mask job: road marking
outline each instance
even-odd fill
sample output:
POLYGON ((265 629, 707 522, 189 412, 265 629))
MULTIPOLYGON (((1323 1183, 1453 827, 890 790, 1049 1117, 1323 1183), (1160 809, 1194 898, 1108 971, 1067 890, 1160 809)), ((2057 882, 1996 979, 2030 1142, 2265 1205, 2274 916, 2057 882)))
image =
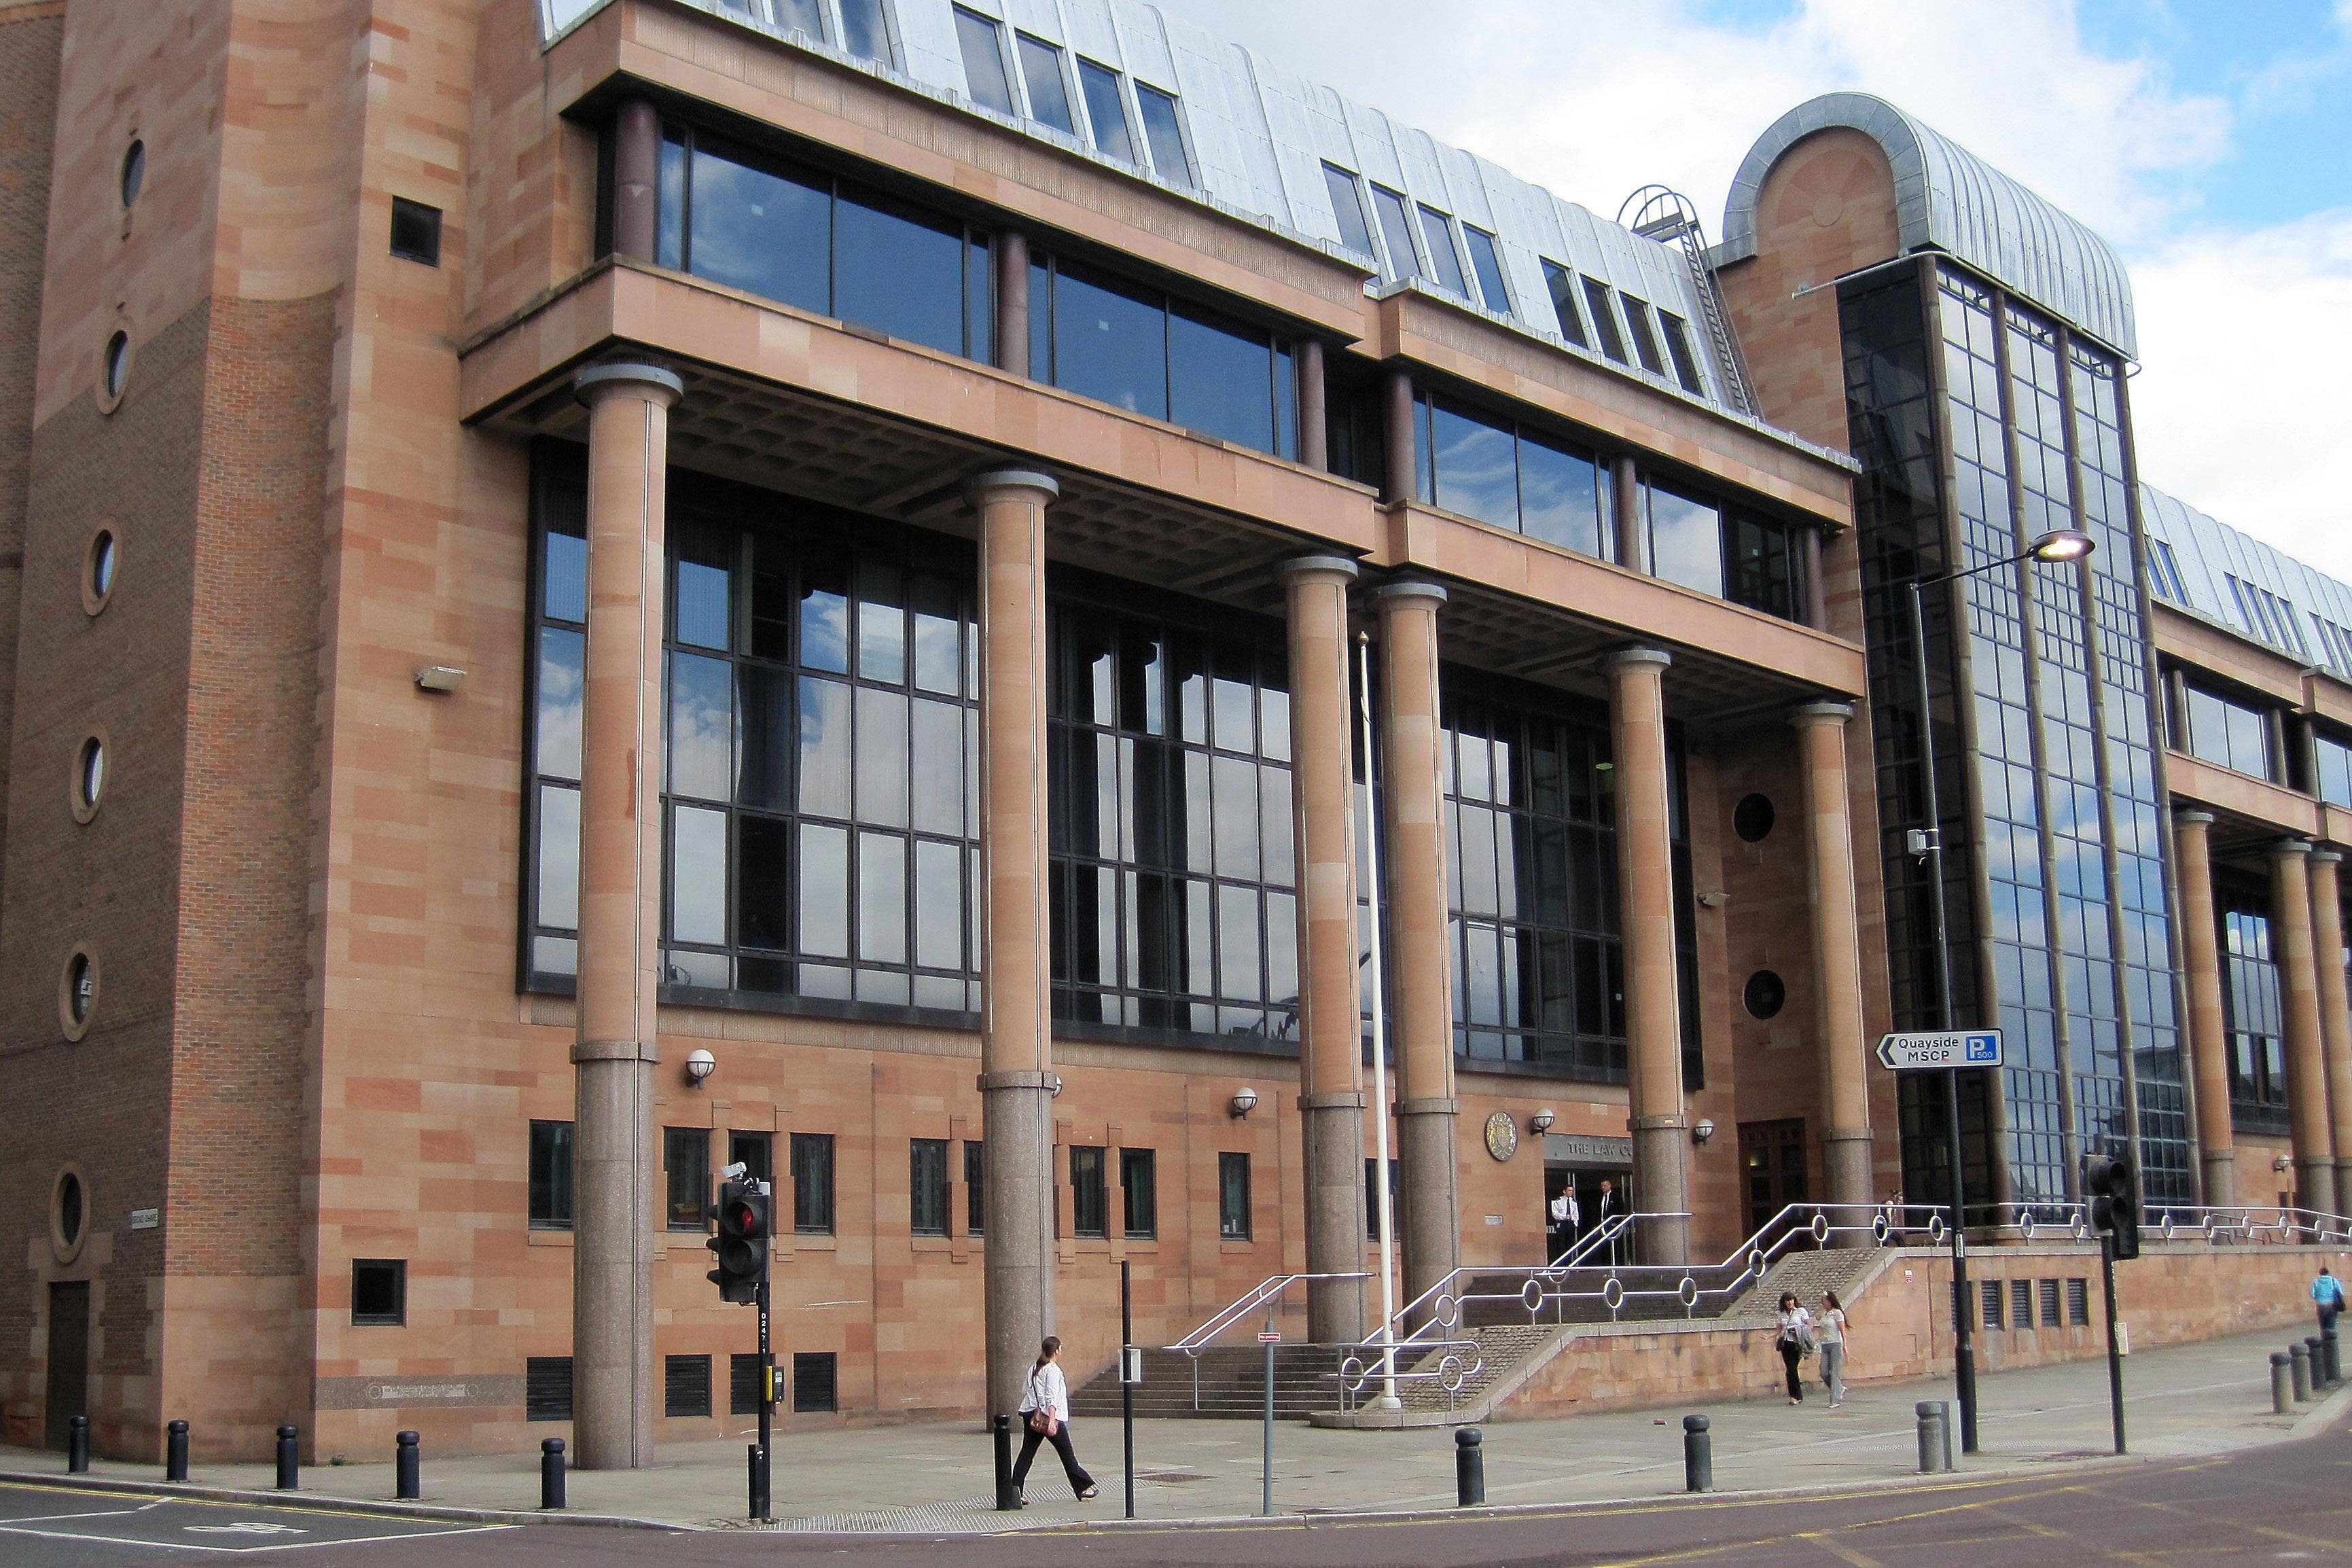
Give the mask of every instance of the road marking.
POLYGON ((306 1534, 310 1532, 300 1528, 267 1521, 250 1521, 221 1525, 190 1525, 182 1527, 187 1531, 200 1533, 271 1535, 285 1534, 306 1534))
POLYGON ((1877 1560, 1843 1545, 1831 1536, 1815 1532, 1802 1532, 1792 1538, 1816 1546, 1853 1568, 1884 1568, 1877 1560))

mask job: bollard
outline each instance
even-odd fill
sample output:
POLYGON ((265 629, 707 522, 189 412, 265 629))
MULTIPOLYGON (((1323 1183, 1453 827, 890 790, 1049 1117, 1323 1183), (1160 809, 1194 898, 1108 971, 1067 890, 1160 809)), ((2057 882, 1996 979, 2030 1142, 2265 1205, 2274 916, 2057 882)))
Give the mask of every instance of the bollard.
POLYGON ((1010 1415, 998 1415, 992 1419, 992 1430, 996 1498, 995 1506, 998 1510, 1015 1510, 1023 1506, 1021 1498, 1012 1480, 1012 1423, 1010 1415))
POLYGON ((2293 1403, 2289 1354, 2284 1352, 2273 1352, 2269 1356, 2273 1414, 2284 1415, 2291 1413, 2293 1403))
POLYGON ((2327 1372, 2327 1384, 2331 1388, 2341 1386, 2343 1380, 2339 1338, 2333 1324, 2321 1335, 2327 1372))
POLYGON ((1955 1470, 1962 1448, 1953 1441, 1953 1405, 1950 1400, 1937 1401, 1938 1424, 1945 1462, 1944 1468, 1947 1471, 1955 1470))
POLYGON ((68 1428, 68 1474, 87 1474, 89 1467, 89 1424, 86 1416, 78 1415, 70 1417, 68 1428))
POLYGON ((418 1500, 421 1497, 421 1436, 414 1430, 403 1430, 396 1435, 395 1474, 395 1496, 397 1500, 418 1500))
POLYGON ((166 1480, 170 1482, 185 1482, 188 1479, 190 1423, 183 1419, 175 1419, 167 1424, 167 1445, 166 1480))
POLYGON ((2306 1337, 2304 1342, 2307 1352, 2308 1373, 2314 1398, 2319 1397, 2329 1387, 2326 1367, 2325 1345, 2322 1339, 2317 1335, 2306 1337))
POLYGON ((276 1487, 281 1490, 299 1490, 299 1427, 289 1425, 277 1427, 276 1463, 277 1471, 276 1487))
POLYGON ((1683 1418, 1685 1478, 1685 1489, 1692 1494, 1713 1490, 1710 1420, 1706 1415, 1688 1415, 1683 1418))
POLYGON ((565 1509, 565 1442, 558 1436, 543 1439, 541 1446, 540 1508, 543 1510, 558 1510, 565 1509))
POLYGON ((1483 1506, 1486 1494, 1483 1462, 1483 1436, 1479 1428, 1471 1426, 1459 1429, 1455 1432, 1458 1507, 1483 1506))
POLYGON ((1915 1406, 1917 1425, 1918 1468, 1921 1474, 1939 1473, 1950 1468, 1947 1429, 1940 1414, 1939 1402, 1920 1402, 1915 1406))
POLYGON ((2298 1342, 2290 1345, 2288 1352, 2291 1359, 2291 1372, 2294 1401, 2298 1404, 2309 1402, 2313 1397, 2309 1373, 2309 1352, 2305 1345, 2298 1342))

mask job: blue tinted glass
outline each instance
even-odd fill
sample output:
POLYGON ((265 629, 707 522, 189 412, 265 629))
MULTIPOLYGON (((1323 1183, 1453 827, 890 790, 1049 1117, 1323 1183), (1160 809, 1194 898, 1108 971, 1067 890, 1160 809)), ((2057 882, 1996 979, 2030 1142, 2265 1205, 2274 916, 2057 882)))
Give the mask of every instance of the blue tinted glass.
POLYGON ((1029 279, 1029 313, 1030 332, 1028 374, 1033 379, 1053 383, 1055 378, 1051 358, 1053 341, 1053 277, 1046 264, 1038 260, 1031 265, 1029 279))
POLYGON ((1585 279, 1584 288, 1601 350, 1608 358, 1620 363, 1627 363, 1627 354, 1611 302, 1610 290, 1607 286, 1591 279, 1585 279))
POLYGON ((1651 520, 1652 574, 1708 594, 1720 595, 1723 588, 1722 542, 1719 513, 1712 504, 1653 485, 1646 487, 1651 520))
POLYGON ((1014 111, 1000 45, 1000 26, 996 22, 957 5, 953 13, 969 90, 973 101, 1010 116, 1014 111))
POLYGON ((1274 395, 1276 422, 1276 455, 1296 460, 1299 452, 1297 429, 1297 374, 1292 351, 1287 345, 1277 342, 1275 353, 1275 381, 1274 395))
POLYGON ((965 356, 986 363, 995 363, 993 337, 993 274, 991 243, 986 237, 974 237, 966 247, 965 291, 966 321, 965 356))
POLYGON ((1411 221, 1403 198, 1395 192, 1376 184, 1371 187, 1374 205, 1390 254, 1391 268, 1398 278, 1423 276, 1411 229, 1411 221))
POLYGON ((1053 292, 1054 383, 1061 387, 1158 418, 1167 418, 1166 314, 1154 297, 1066 268, 1059 271, 1053 292))
POLYGON ((1522 435, 1517 447, 1522 530, 1530 536, 1594 557, 1602 554, 1597 466, 1589 457, 1522 435))
POLYGON ((667 136, 662 143, 657 194, 657 265, 674 269, 682 269, 683 225, 687 162, 683 141, 675 136, 667 136))
POLYGON ((540 657, 537 679, 536 772, 548 776, 578 780, 581 768, 584 638, 581 632, 543 626, 540 635, 540 657))
POLYGON ((819 313, 831 314, 828 288, 832 205, 828 192, 817 177, 793 178, 759 169, 698 148, 694 156, 689 264, 696 275, 819 313))
POLYGON ((890 59, 886 24, 880 0, 840 0, 844 26, 843 44, 850 53, 860 58, 888 63, 890 59))
POLYGON ((1463 231, 1468 246, 1483 301, 1488 309, 1500 313, 1508 313, 1510 303, 1494 237, 1481 230, 1465 225, 1463 231))
POLYGON ((1369 229, 1365 221, 1356 175, 1326 163, 1323 167, 1328 192, 1339 226, 1341 242, 1350 249, 1368 258, 1375 254, 1369 229))
POLYGON ((776 25, 787 32, 799 31, 813 39, 822 40, 824 36, 819 0, 770 0, 776 25))
POLYGON ((1441 403, 1435 407, 1433 422, 1436 506, 1509 530, 1520 527, 1514 437, 1509 430, 1441 403))
POLYGON ((1419 210, 1423 227, 1438 283, 1444 288, 1458 294, 1468 295, 1467 283, 1451 237, 1447 216, 1423 205, 1419 210))
POLYGON ((543 591, 544 614, 548 618, 582 622, 585 613, 587 550, 584 537, 550 532, 545 537, 545 576, 543 591))
POLYGON ((1028 93, 1031 117, 1067 134, 1076 135, 1075 122, 1062 67, 1062 50, 1024 33, 1016 37, 1022 73, 1028 93))
POLYGON ((1171 418, 1174 423, 1263 451, 1274 450, 1274 417, 1269 336, 1193 307, 1178 305, 1170 311, 1168 331, 1171 418))
POLYGON ((1176 102, 1171 95, 1139 83, 1137 89, 1139 106, 1154 169, 1162 178, 1188 184, 1197 183, 1183 140, 1176 102))
POLYGON ((672 638, 678 642, 721 649, 729 648, 730 576, 723 558, 694 560, 687 552, 699 542, 692 533, 681 533, 677 565, 677 588, 672 638))
POLYGON ((950 353, 963 354, 963 236, 961 225, 936 218, 877 195, 844 193, 836 209, 836 315, 950 353))
POLYGON ((1131 163, 1138 161, 1116 72, 1082 58, 1078 63, 1080 80, 1097 149, 1110 156, 1131 163))

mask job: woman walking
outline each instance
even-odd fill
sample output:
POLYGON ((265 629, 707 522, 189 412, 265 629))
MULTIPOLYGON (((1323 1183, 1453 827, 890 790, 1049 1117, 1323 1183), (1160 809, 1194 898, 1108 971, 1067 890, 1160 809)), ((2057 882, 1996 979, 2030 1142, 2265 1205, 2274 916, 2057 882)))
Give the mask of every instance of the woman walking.
MULTIPOLYGON (((1024 1429, 1023 1447, 1011 1476, 1016 1493, 1024 1492, 1033 1459, 1041 1442, 1053 1443, 1077 1500, 1086 1500, 1097 1496, 1097 1483, 1079 1463, 1069 1433, 1069 1408, 1066 1377, 1057 1362, 1062 1342, 1050 1334, 1042 1341, 1040 1353, 1030 1373, 1020 1411, 1024 1429)), ((1025 1494, 1020 1503, 1026 1507, 1025 1494)))
POLYGON ((1793 1293, 1784 1293, 1780 1300, 1777 1334, 1775 1345, 1784 1363, 1789 1402, 1792 1406, 1802 1404, 1803 1394, 1799 1369, 1801 1359, 1813 1348, 1812 1319, 1793 1293))
POLYGON ((1819 1320, 1818 1337, 1822 1360, 1822 1376, 1830 1394, 1830 1408, 1836 1409, 1842 1405, 1844 1394, 1843 1367, 1848 1319, 1836 1291, 1825 1291, 1822 1299, 1823 1311, 1819 1320))

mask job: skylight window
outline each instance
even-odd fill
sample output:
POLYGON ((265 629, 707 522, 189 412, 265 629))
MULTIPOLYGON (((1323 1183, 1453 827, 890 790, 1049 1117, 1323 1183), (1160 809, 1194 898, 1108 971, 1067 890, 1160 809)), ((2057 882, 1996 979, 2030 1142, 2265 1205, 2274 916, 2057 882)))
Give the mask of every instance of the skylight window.
POLYGON ((953 12, 970 94, 974 102, 1010 116, 1015 112, 1011 88, 1002 52, 1002 30, 1000 23, 958 5, 953 12))
POLYGON ((1591 344, 1576 299, 1576 276, 1563 266, 1548 258, 1541 258, 1541 266, 1561 336, 1580 348, 1590 348, 1591 344))
POLYGON ((767 0, 774 26, 787 33, 799 32, 814 40, 824 40, 825 34, 820 0, 767 0))
POLYGON ((1368 258, 1378 257, 1363 211, 1357 175, 1326 162, 1322 167, 1328 195, 1342 242, 1347 247, 1368 258))
POLYGON ((1630 363, 1611 300, 1611 290, 1607 285, 1591 278, 1581 280, 1601 351, 1611 360, 1621 364, 1630 363))
POLYGON ((1634 349, 1643 368, 1654 374, 1664 376, 1665 369, 1649 305, 1644 301, 1628 294, 1621 294, 1631 331, 1634 349))
POLYGON ((1390 253, 1390 268, 1399 278, 1424 277, 1412 237, 1411 217, 1403 195, 1376 184, 1370 187, 1382 237, 1390 253))
POLYGON ((1170 94, 1138 81, 1136 88, 1138 104, 1154 170, 1161 178, 1190 185, 1198 184, 1185 142, 1176 98, 1170 94))
POLYGON ((2176 556, 2168 542, 2151 537, 2148 563, 2153 587, 2158 595, 2184 606, 2189 604, 2176 556))
POLYGON ((1666 342, 1675 369, 1676 379, 1685 390, 1696 395, 1703 395, 1704 386, 1686 321, 1662 309, 1658 312, 1664 325, 1666 342))
POLYGON ((1484 303, 1490 310, 1507 315, 1511 309, 1495 236, 1465 223, 1463 229, 1484 303))
POLYGON ((852 56, 887 65, 893 63, 882 0, 839 0, 844 32, 843 45, 852 56))
POLYGON ((1080 82, 1096 148, 1106 155, 1131 163, 1139 163, 1117 71, 1082 57, 1077 60, 1080 82))
POLYGON ((1453 242, 1448 216, 1423 204, 1419 209, 1423 235, 1428 243, 1431 258, 1440 285, 1452 292, 1467 297, 1469 290, 1459 256, 1453 242))
POLYGON ((1022 75, 1027 91, 1031 118, 1075 138, 1077 133, 1065 75, 1062 48, 1023 32, 1016 40, 1022 75))

